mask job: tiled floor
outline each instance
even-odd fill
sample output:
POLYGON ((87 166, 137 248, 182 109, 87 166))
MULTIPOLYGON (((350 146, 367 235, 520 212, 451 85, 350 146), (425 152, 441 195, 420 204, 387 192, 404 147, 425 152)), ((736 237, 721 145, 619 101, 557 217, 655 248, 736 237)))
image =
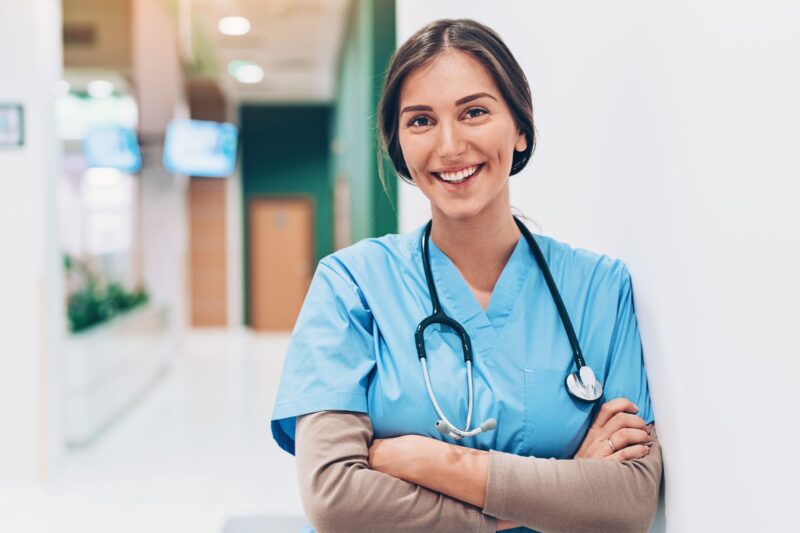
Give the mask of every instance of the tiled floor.
POLYGON ((269 432, 269 420, 288 336, 257 336, 249 333, 197 332, 186 337, 181 353, 175 356, 170 372, 124 417, 89 447, 71 451, 47 488, 0 495, 0 532, 101 533, 221 533, 227 520, 256 515, 302 516, 292 457, 278 449, 269 432))

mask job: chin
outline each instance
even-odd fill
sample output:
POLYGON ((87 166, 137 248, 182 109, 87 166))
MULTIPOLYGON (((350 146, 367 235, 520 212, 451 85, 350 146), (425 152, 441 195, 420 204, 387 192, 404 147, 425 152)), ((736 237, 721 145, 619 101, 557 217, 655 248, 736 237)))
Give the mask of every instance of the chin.
POLYGON ((483 211, 483 206, 471 204, 469 205, 458 205, 457 201, 450 205, 440 206, 439 211, 446 217, 455 220, 468 220, 477 216, 483 211))

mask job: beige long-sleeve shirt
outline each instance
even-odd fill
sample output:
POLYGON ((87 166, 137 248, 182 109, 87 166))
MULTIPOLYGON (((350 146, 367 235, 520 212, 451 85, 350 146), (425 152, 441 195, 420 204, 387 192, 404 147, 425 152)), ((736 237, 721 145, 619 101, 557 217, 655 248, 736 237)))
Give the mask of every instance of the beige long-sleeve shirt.
POLYGON ((648 457, 622 462, 595 459, 569 460, 541 459, 491 451, 485 506, 483 510, 369 468, 368 459, 369 447, 373 439, 372 426, 367 415, 359 413, 325 411, 298 417, 296 431, 296 455, 302 502, 308 518, 319 533, 336 532, 494 532, 497 518, 507 519, 542 532, 638 532, 647 530, 656 511, 662 467, 660 446, 654 428, 652 432, 653 444, 648 457))

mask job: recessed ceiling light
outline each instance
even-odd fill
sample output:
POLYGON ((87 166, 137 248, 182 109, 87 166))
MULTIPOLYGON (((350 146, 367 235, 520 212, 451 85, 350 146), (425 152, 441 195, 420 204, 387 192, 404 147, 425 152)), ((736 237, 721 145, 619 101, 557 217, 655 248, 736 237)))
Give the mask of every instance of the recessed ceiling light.
POLYGON ((238 16, 228 16, 219 20, 218 24, 218 28, 220 32, 226 35, 235 36, 245 35, 250 31, 251 27, 249 20, 247 18, 238 16))
POLYGON ((114 85, 110 81, 104 80, 93 80, 87 84, 87 91, 90 96, 94 98, 106 98, 111 96, 114 91, 114 85))
POLYGON ((230 74, 236 78, 240 83, 251 84, 258 83, 263 80, 264 72, 262 68, 253 61, 239 60, 235 60, 230 63, 228 69, 230 74))

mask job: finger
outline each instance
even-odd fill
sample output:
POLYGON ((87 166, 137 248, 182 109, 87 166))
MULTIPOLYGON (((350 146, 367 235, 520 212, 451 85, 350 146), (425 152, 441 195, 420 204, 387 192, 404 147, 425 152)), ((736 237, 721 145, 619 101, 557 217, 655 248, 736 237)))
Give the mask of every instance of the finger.
POLYGON ((634 414, 638 412, 638 407, 629 400, 625 398, 616 398, 605 403, 601 406, 595 419, 592 425, 592 429, 603 428, 611 418, 618 413, 625 412, 634 414))
POLYGON ((647 425, 643 419, 636 415, 628 413, 616 413, 602 429, 600 433, 604 436, 609 436, 623 428, 633 428, 648 431, 647 425))
POLYGON ((649 454, 650 448, 649 446, 641 445, 633 445, 622 449, 603 458, 609 460, 623 461, 639 459, 645 457, 649 454))
POLYGON ((642 444, 648 444, 652 442, 652 440, 648 432, 640 429, 628 428, 622 428, 612 434, 609 438, 615 449, 620 450, 631 445, 642 444))

